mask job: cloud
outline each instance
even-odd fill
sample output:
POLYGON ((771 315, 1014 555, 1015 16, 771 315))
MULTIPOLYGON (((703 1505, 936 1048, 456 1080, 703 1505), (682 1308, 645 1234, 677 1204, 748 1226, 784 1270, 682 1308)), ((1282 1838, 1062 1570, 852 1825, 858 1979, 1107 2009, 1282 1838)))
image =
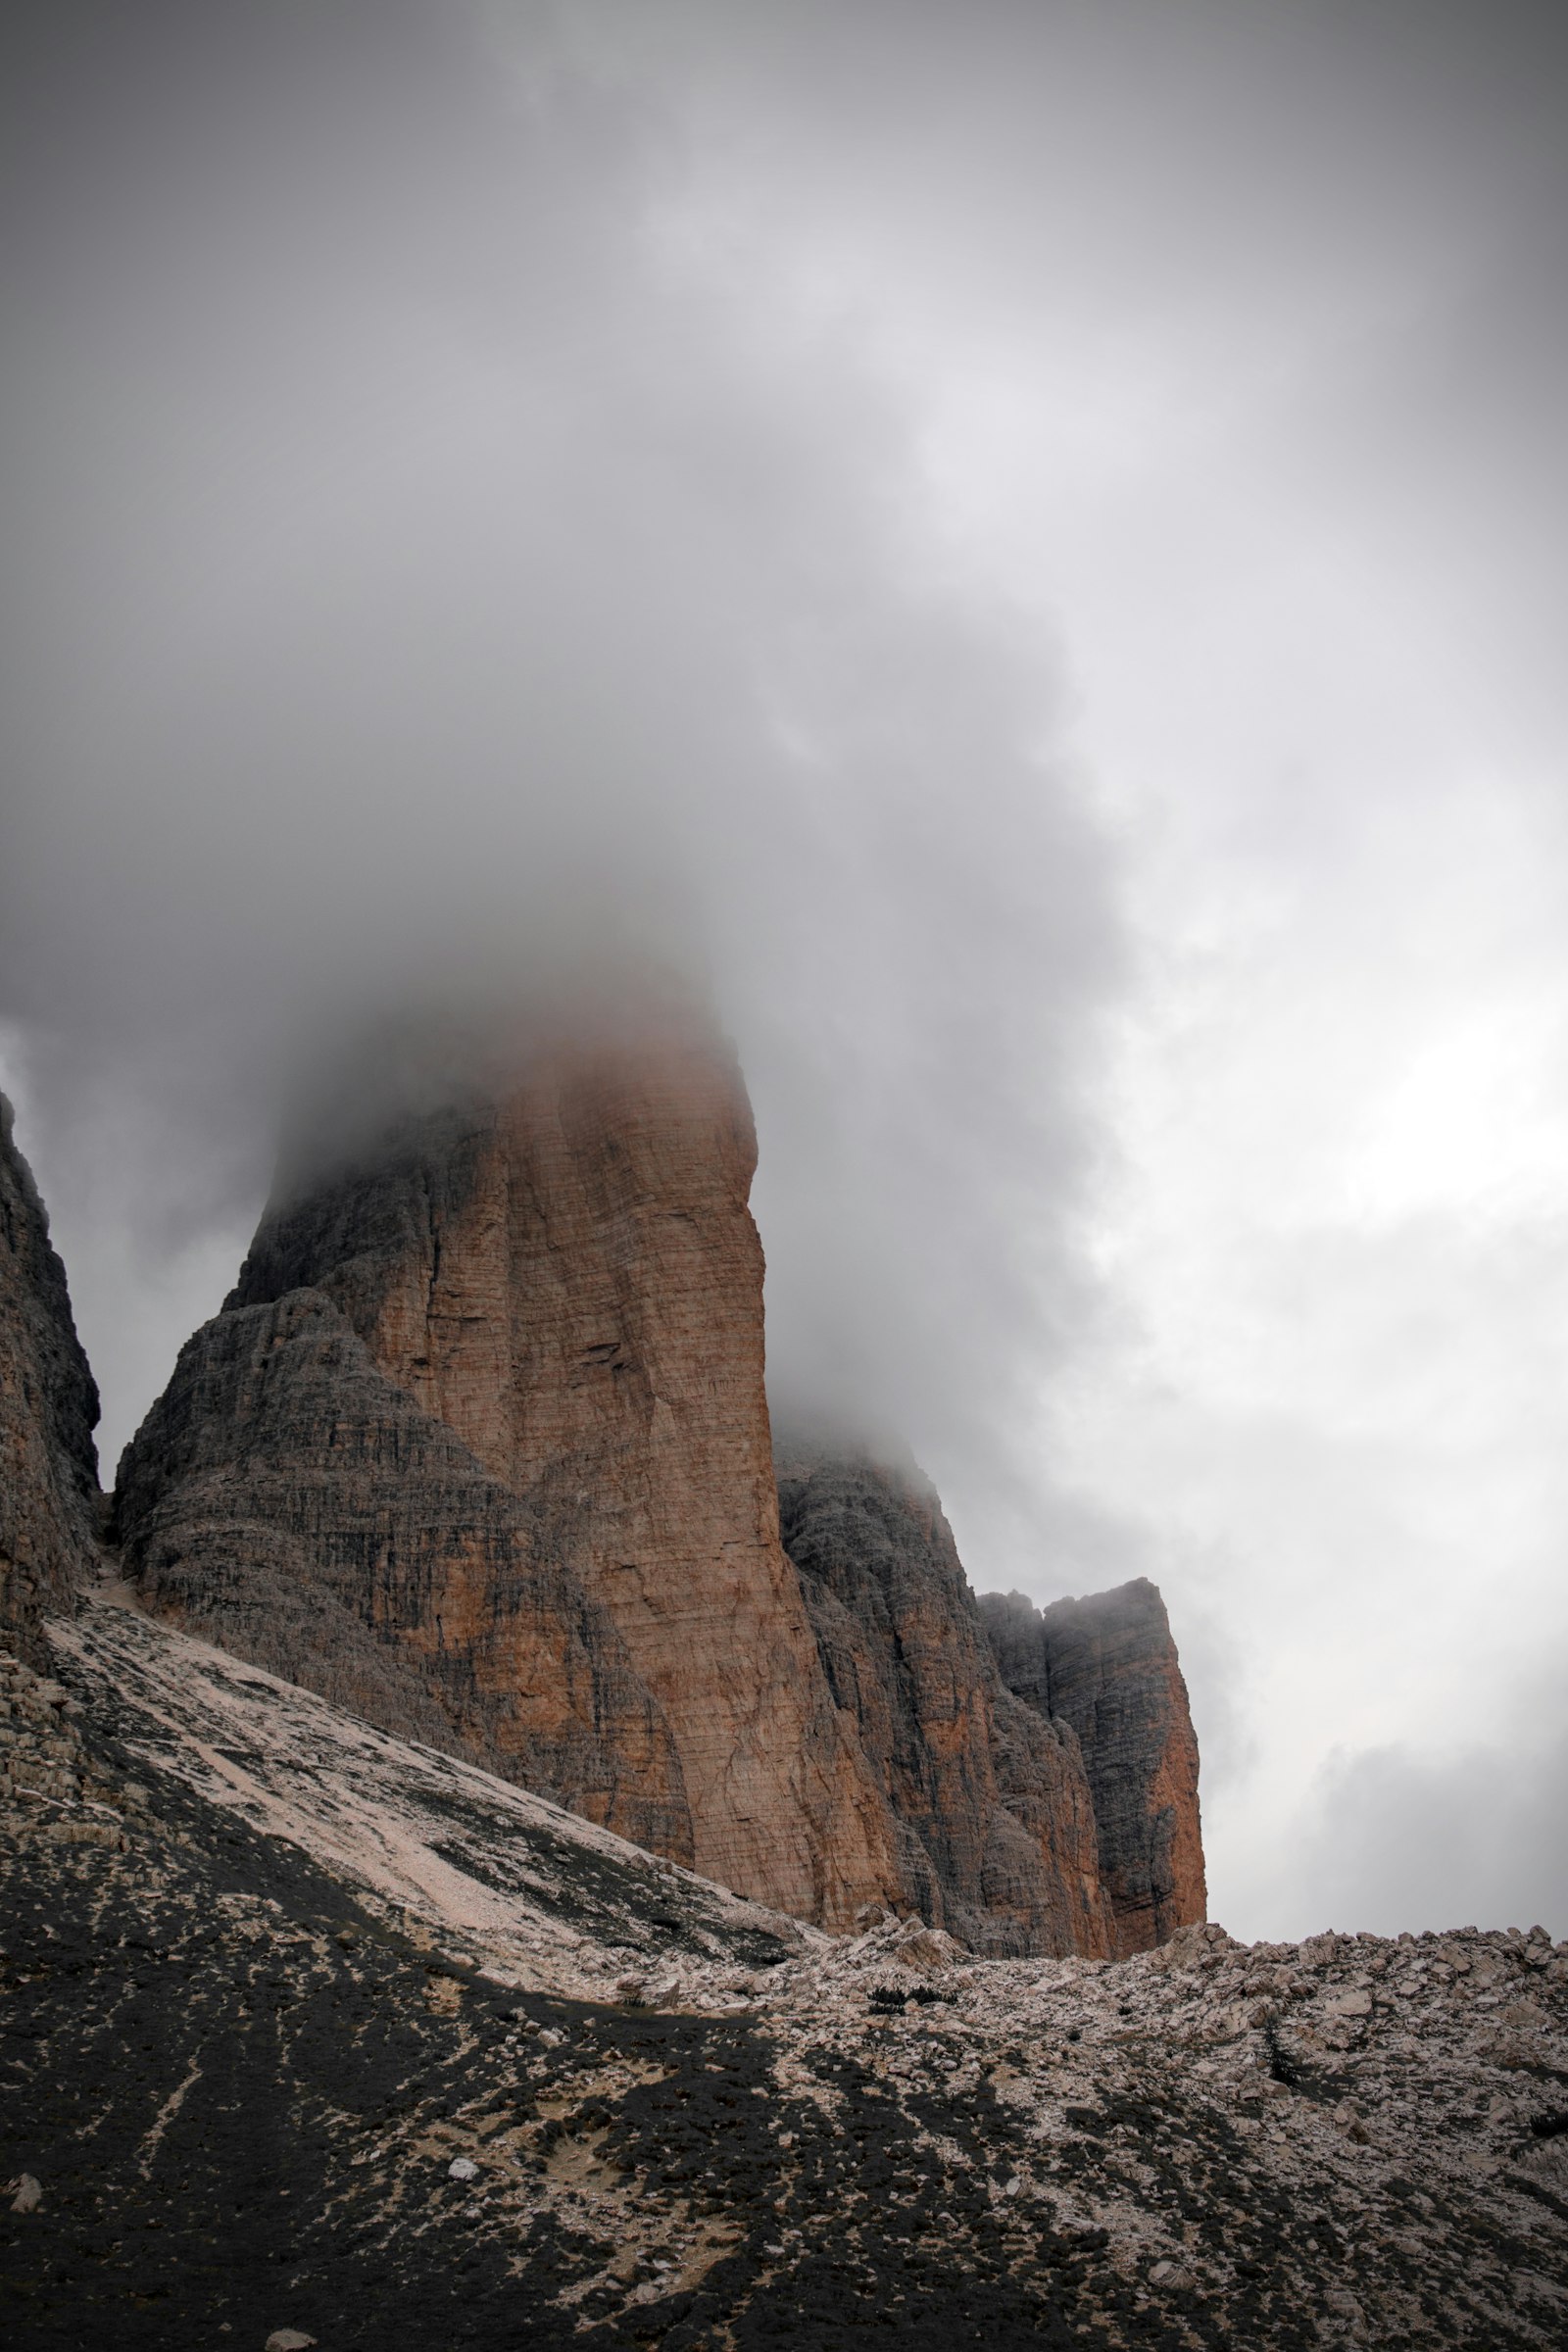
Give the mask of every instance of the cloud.
POLYGON ((1539 1691, 1518 1737, 1506 1744, 1472 1744, 1463 1722, 1455 1723, 1450 1752, 1435 1754, 1396 1745, 1334 1757, 1320 1776, 1311 1812, 1297 1828, 1288 1872, 1278 1878, 1276 1899, 1292 1925, 1284 1933, 1304 1935, 1327 1927, 1386 1934, 1471 1925, 1545 1926, 1556 1938, 1568 1935, 1568 1739, 1557 1726, 1556 1689, 1539 1691))
POLYGON ((992 1467, 1000 1495, 1039 1367, 1058 1357, 1088 1300, 1066 1229, 1095 1148, 1078 1075, 1087 1030, 1121 971, 1113 864, 1060 750, 1054 650, 943 573, 921 529, 917 416, 854 318, 792 296, 765 230, 721 236, 677 93, 583 36, 587 19, 523 11, 487 42, 478 20, 401 9, 243 24, 230 41, 177 10, 152 16, 171 72, 132 83, 145 113, 131 153, 108 93, 57 89, 65 176, 47 146, 33 166, 56 194, 11 440, 21 482, 25 656, 13 679, 15 735, 28 747, 0 906, 5 1003, 25 1035, 37 1145, 106 1388, 111 1452, 164 1376, 168 1314, 126 1347, 138 1277, 103 1280, 105 1223, 148 1290, 194 1299, 264 1188, 288 1041, 352 1005, 562 957, 590 967, 637 943, 710 979, 758 1098, 776 1386, 992 1467))

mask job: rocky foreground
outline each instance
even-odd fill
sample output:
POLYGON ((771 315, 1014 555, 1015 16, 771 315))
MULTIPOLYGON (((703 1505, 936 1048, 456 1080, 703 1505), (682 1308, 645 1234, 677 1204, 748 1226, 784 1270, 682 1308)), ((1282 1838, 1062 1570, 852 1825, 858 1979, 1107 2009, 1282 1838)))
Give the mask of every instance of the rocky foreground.
POLYGON ((838 2346, 895 2335, 915 2346, 1559 2346, 1568 2336, 1568 1950, 1534 1930, 1244 1947, 1210 1925, 1127 1960, 975 1961, 919 1922, 885 1919, 837 1938, 760 1909, 453 1757, 404 1743, 106 1598, 53 1629, 55 1680, 0 1655, 1 2197, 0 2329, 13 2345, 246 2348, 283 2330, 321 2346, 838 2346))

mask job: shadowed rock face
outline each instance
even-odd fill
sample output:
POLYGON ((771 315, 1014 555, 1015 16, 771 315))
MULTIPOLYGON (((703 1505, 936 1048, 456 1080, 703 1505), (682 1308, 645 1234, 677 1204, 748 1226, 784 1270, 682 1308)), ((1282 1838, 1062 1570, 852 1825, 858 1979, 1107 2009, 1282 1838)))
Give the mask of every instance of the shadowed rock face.
POLYGON ((0 1095, 0 1640, 36 1667, 44 1661, 39 1620, 44 1613, 70 1613, 83 1566, 92 1557, 98 1459, 92 1434, 98 1419, 98 1394, 74 1329, 64 1267, 49 1242, 47 1218, 29 1168, 14 1143, 12 1104, 0 1095))
POLYGON ((693 1831, 670 1733, 608 1617, 562 1559, 564 1531, 484 1470, 453 1433, 389 1381, 327 1296, 302 1288, 276 1303, 228 1311, 195 1334, 122 1465, 117 1506, 127 1531, 125 1567, 158 1612, 400 1736, 459 1749, 646 1845, 689 1857, 693 1831))
MULTIPOLYGON (((613 1798, 600 1816, 745 1892, 832 1925, 903 1889, 889 1809, 829 1691, 796 1575, 780 1546, 762 1374, 761 1251, 747 1203, 756 1152, 749 1107, 733 1055, 694 1020, 650 1018, 635 1032, 519 1046, 502 1086, 392 1117, 344 1164, 298 1185, 269 1210, 223 1315, 195 1339, 191 1364, 128 1448, 119 1491, 119 1522, 152 1597, 235 1643, 264 1638, 260 1580, 324 1588, 381 1652, 414 1669, 450 1730, 521 1778, 535 1768, 506 1744, 509 1624, 557 1625, 526 1688, 554 1685, 578 1625, 587 1656, 574 1686, 590 1707, 613 1798), (261 1392, 262 1309, 278 1311, 307 1293, 314 1356, 297 1370, 281 1461, 238 1433, 261 1392), (332 1388, 346 1376, 360 1384, 352 1413, 338 1413, 332 1388), (174 1441, 193 1417, 218 1423, 183 1450, 174 1441), (607 1711, 591 1696, 602 1667, 619 1697, 607 1711), (401 1456, 411 1446, 433 1471, 412 1476, 401 1456)), ((294 1653, 332 1638, 313 1599, 294 1653)))
POLYGON ((1140 1578, 1107 1592, 1054 1603, 1042 1612, 1021 1593, 981 1595, 980 1609, 1006 1687, 1044 1719, 1066 1719, 1078 1736, 1094 1799, 1101 1872, 1114 1918, 1115 1952, 1124 1955, 1152 1947, 1207 1913, 1198 1791, 1199 1759, 1186 1690, 1162 1599, 1153 1584, 1140 1578))
POLYGON ((1109 1954, 1112 1931, 1099 1883, 1093 1804, 1075 1736, 1065 1724, 1044 1720, 1004 1689, 938 1497, 919 1472, 785 1439, 776 1453, 782 1535, 801 1581, 835 1702, 855 1719, 867 1759, 897 1820, 907 1897, 926 1918, 987 1953, 1041 1951, 1109 1954))

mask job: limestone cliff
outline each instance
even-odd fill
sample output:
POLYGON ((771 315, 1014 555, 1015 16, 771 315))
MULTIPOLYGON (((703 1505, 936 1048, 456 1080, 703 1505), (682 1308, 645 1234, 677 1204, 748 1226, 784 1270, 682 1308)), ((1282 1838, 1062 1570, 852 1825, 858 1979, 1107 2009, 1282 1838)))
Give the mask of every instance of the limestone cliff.
MULTIPOLYGON (((763 1379, 760 1249, 747 1203, 756 1143, 735 1059, 699 1021, 652 1010, 635 1025, 514 1040, 504 1075, 362 1125, 354 1151, 293 1176, 265 1217, 232 1298, 125 1456, 116 1507, 131 1560, 156 1600, 200 1620, 256 1644, 278 1579, 326 1592, 368 1632, 404 1692, 409 1662, 451 1729, 525 1779, 528 1740, 558 1737, 534 1707, 514 1750, 503 1736, 511 1663, 497 1594, 528 1588, 526 1690, 553 1691, 569 1651, 564 1620, 584 1628, 587 1658, 612 1657, 616 1705, 589 1707, 612 1794, 601 1816, 745 1892, 834 1925, 903 1892, 893 1821, 849 1722, 834 1708, 795 1571, 780 1546, 763 1379), (309 1381, 278 1408, 288 1438, 282 1456, 246 1435, 278 1336, 257 1313, 287 1310, 289 1334, 313 1333, 309 1381), (346 1417, 331 1394, 344 1369, 383 1385, 346 1417), (438 1466, 433 1478, 404 1474, 410 1445, 438 1466), (678 1795, 680 1827, 647 1827, 678 1795)), ((295 1648, 332 1640, 292 1605, 295 1648)), ((584 1660, 575 1687, 596 1690, 584 1660)))
POLYGON ((980 1607, 1004 1683, 1044 1720, 1065 1719, 1077 1733, 1093 1795, 1101 1871, 1114 1919, 1115 1952, 1123 1956, 1161 1943, 1180 1928, 1205 1919, 1206 1894, 1198 1791, 1199 1758, 1186 1689, 1163 1602, 1154 1585, 1141 1578, 1102 1593, 1055 1602, 1042 1612, 1021 1593, 981 1595, 980 1607))
POLYGON ((279 1183, 222 1313, 196 1334, 121 1465, 115 1512, 128 1569, 153 1608, 390 1730, 464 1753, 748 1895, 838 1928, 870 1906, 918 1913, 983 1952, 1109 1952, 1126 1939, 1154 1941, 1193 1912, 1182 1771, 1173 1690, 1142 1632, 1126 1642, 1107 1620, 1075 1643, 1063 1618, 1054 1657, 1061 1698, 999 1669, 935 1494, 917 1473, 859 1456, 786 1448, 776 1474, 763 1383, 762 1257, 747 1202, 757 1147, 735 1057, 689 1007, 651 1002, 634 1019, 488 1030, 480 1042, 403 1032, 355 1061, 286 1145, 279 1183))
POLYGON ((559 1530, 484 1470, 446 1425, 423 1412, 379 1369, 336 1306, 321 1292, 299 1288, 276 1303, 228 1311, 197 1332, 122 1463, 117 1500, 128 1572, 159 1613, 398 1735, 460 1750, 644 1844, 689 1859, 693 1827, 668 1728, 606 1614, 560 1556, 559 1530))
POLYGON ((98 1395, 74 1328, 64 1268, 49 1240, 47 1218, 29 1168, 15 1145, 12 1104, 0 1095, 0 1641, 35 1665, 42 1663, 41 1615, 70 1612, 84 1563, 92 1556, 98 1468, 92 1434, 98 1419, 98 1395))
POLYGON ((899 1826, 900 1857, 910 1901, 929 1920, 982 1952, 1110 1953, 1111 1926, 1099 1882, 1094 1808, 1076 1737, 1065 1723, 1043 1719, 1003 1687, 939 1497, 911 1464, 896 1466, 866 1453, 786 1438, 776 1452, 782 1535, 801 1579, 834 1699, 855 1719, 865 1753, 899 1826))

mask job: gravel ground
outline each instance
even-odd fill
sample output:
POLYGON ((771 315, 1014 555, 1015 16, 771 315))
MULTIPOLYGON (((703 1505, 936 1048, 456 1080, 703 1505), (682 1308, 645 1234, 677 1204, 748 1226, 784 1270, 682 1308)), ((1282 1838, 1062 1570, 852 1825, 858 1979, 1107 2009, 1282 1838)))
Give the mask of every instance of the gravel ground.
POLYGON ((56 1683, 0 1659, 0 2329, 8 2345, 258 2352, 282 2328, 335 2352, 354 2347, 842 2347, 896 2335, 910 2346, 1559 2346, 1568 2340, 1568 1950, 1534 1930, 1242 1946, 1211 1926, 1130 1962, 974 1961, 920 1924, 881 1919, 851 1939, 802 1930, 434 1751, 405 1747, 204 1646, 101 1601, 58 1633, 56 1683))

